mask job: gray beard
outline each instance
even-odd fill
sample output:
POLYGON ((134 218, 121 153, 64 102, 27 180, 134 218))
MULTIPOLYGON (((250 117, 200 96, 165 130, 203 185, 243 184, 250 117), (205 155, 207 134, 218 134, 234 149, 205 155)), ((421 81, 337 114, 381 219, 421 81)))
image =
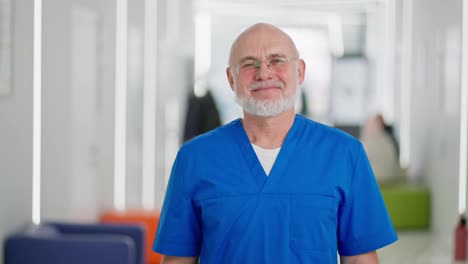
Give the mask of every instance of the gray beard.
POLYGON ((236 92, 236 103, 241 106, 244 111, 252 115, 264 117, 273 117, 293 108, 298 98, 300 93, 298 92, 299 88, 297 88, 294 94, 288 95, 284 95, 279 99, 275 101, 264 101, 258 100, 250 96, 239 96, 236 92))

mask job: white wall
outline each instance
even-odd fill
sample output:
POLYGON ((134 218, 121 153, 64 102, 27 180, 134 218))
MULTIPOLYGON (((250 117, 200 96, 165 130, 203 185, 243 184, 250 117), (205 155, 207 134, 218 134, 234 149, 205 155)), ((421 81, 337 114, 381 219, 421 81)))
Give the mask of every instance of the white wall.
MULTIPOLYGON (((113 208, 113 174, 114 89, 115 49, 114 37, 115 1, 107 1, 69 0, 71 1, 46 0, 44 7, 45 16, 44 29, 44 119, 43 146, 44 150, 43 171, 43 219, 94 221, 102 210, 113 208), (72 39, 73 31, 77 26, 75 20, 70 19, 71 15, 76 14, 76 9, 85 14, 78 15, 79 29, 84 39, 72 39), (81 104, 76 98, 82 96, 81 104), (90 54, 96 54, 97 58, 93 58, 90 54), (77 80, 84 85, 76 85, 77 80), (87 69, 96 69, 95 73, 87 69), (80 56, 72 56, 78 52, 80 56)), ((166 174, 172 165, 179 144, 181 125, 183 119, 185 98, 189 80, 187 63, 191 62, 193 47, 192 9, 189 2, 179 6, 172 6, 179 1, 158 1, 158 47, 157 98, 156 181, 155 206, 161 206, 164 195, 166 174), (172 111, 171 119, 180 120, 174 125, 166 116, 172 111), (179 28, 174 28, 173 24, 178 24, 179 28)), ((144 1, 129 2, 128 13, 128 31, 129 35, 127 109, 127 162, 125 199, 127 208, 137 209, 142 207, 142 172, 141 168, 142 137, 143 71, 143 26, 144 1)))
MULTIPOLYGON (((0 248, 3 249, 3 238, 9 233, 18 228, 25 223, 30 222, 32 217, 32 109, 32 76, 33 26, 33 7, 30 0, 18 0, 13 2, 13 19, 14 27, 13 31, 12 78, 12 90, 11 94, 0 98, 0 181, 0 248)), ((3 250, 0 250, 0 263, 3 259, 3 250)))
POLYGON ((113 32, 115 27, 113 22, 115 5, 112 1, 102 1, 72 0, 68 1, 52 0, 43 0, 43 63, 42 158, 42 219, 91 221, 96 219, 100 207, 104 205, 111 206, 113 191, 112 168, 113 160, 112 155, 104 156, 113 153, 113 146, 107 140, 113 138, 113 86, 114 66, 113 60, 115 55, 107 50, 114 50, 113 32), (106 184, 98 184, 100 175, 108 180, 106 184), (108 35, 108 39, 101 38, 100 35, 108 35), (103 133, 103 138, 98 134, 103 133))
POLYGON ((387 123, 393 123, 395 119, 396 109, 398 109, 395 104, 395 96, 397 79, 394 70, 395 58, 398 51, 395 48, 395 31, 397 22, 395 16, 394 0, 384 2, 373 12, 366 13, 366 30, 365 51, 368 62, 369 76, 366 99, 368 103, 365 106, 365 111, 367 115, 373 115, 376 113, 382 113, 387 123))
POLYGON ((157 123, 156 136, 156 194, 155 201, 156 207, 162 206, 166 185, 172 165, 182 139, 186 112, 186 104, 193 82, 194 42, 194 22, 193 1, 179 0, 160 0, 158 3, 158 63, 157 76, 158 80, 156 117, 157 123))
POLYGON ((143 72, 144 60, 144 0, 131 1, 128 7, 128 22, 129 26, 128 31, 129 36, 128 45, 128 66, 127 113, 127 160, 126 173, 129 180, 127 181, 126 204, 129 207, 137 208, 141 207, 142 179, 142 161, 143 105, 143 92, 144 76, 143 72))
MULTIPOLYGON (((115 0, 43 0, 42 99, 42 208, 41 212, 42 220, 71 221, 95 221, 102 211, 113 207, 114 111, 115 45, 115 0)), ((11 94, 0 98, 0 201, 0 249, 6 235, 31 222, 32 216, 32 110, 33 88, 32 84, 33 56, 33 1, 12 1, 14 6, 13 53, 13 88, 11 94)), ((185 112, 184 108, 188 87, 192 80, 190 64, 193 60, 193 28, 192 1, 158 1, 158 39, 158 77, 157 96, 156 189, 155 198, 156 206, 160 206, 164 196, 167 175, 180 142, 185 112)), ((128 112, 130 129, 135 130, 128 136, 137 137, 141 120, 138 100, 142 100, 142 66, 134 68, 129 83, 132 107, 128 112)), ((128 162, 134 167, 129 167, 127 178, 127 205, 132 208, 141 207, 141 158, 128 153, 128 162)), ((129 26, 137 32, 143 32, 143 0, 136 3, 129 1, 129 26)), ((136 50, 142 45, 137 43, 128 55, 138 57, 136 63, 143 63, 136 50)), ((135 147, 133 154, 138 152, 141 145, 138 138, 132 138, 135 147)))
POLYGON ((95 8, 99 17, 98 22, 98 44, 97 48, 98 52, 98 63, 97 67, 99 74, 97 82, 98 97, 97 100, 97 110, 99 114, 97 116, 97 140, 98 144, 95 150, 97 175, 96 184, 96 190, 97 209, 101 210, 113 208, 114 182, 114 126, 115 74, 115 0, 101 0, 97 1, 91 0, 86 0, 86 6, 90 6, 95 8))
POLYGON ((457 220, 458 189, 459 131, 459 112, 461 44, 462 1, 415 0, 413 8, 413 46, 411 47, 412 55, 411 74, 412 78, 411 87, 404 87, 400 89, 411 89, 411 153, 410 174, 429 184, 432 194, 432 227, 435 232, 443 234, 450 234, 457 220))

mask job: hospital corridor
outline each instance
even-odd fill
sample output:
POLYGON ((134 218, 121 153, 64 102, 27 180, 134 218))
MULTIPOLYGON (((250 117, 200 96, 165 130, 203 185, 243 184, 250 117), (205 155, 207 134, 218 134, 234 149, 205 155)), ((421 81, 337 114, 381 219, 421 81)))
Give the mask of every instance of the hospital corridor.
MULTIPOLYGON (((180 243, 186 249, 180 256, 200 256, 199 263, 243 263, 235 257, 274 245, 292 245, 269 251, 271 259, 284 259, 287 254, 298 258, 297 263, 332 264, 312 261, 331 240, 332 258, 346 255, 345 232, 358 244, 360 238, 351 227, 359 213, 371 217, 382 207, 399 239, 388 246, 382 242, 377 251, 380 264, 468 264, 468 233, 466 225, 468 189, 468 0, 0 0, 0 264, 89 264, 160 264, 163 256, 152 249, 170 249, 154 242, 156 233, 161 232, 158 239, 180 243), (284 144, 270 149, 260 148, 242 128, 250 114, 263 121, 276 115, 259 117, 246 110, 250 102, 235 90, 251 77, 256 79, 282 77, 297 72, 300 80, 294 95, 288 97, 294 122, 284 144), (329 176, 347 184, 341 176, 353 173, 356 168, 332 162, 351 160, 338 144, 324 150, 320 146, 331 140, 316 134, 308 134, 313 160, 302 165, 298 160, 306 160, 306 151, 295 151, 286 144, 298 133, 297 123, 307 119, 361 146, 371 181, 348 185, 361 194, 337 188, 337 195, 365 201, 343 219, 348 207, 328 196, 315 193, 328 189, 333 180, 288 181, 287 173, 307 177, 329 176), (236 61, 238 53, 281 43, 280 37, 260 38, 272 24, 295 45, 295 56, 288 56, 280 50, 266 55, 264 50, 236 61), (228 141, 188 153, 220 128, 240 128, 239 140, 232 144, 228 141), (215 240, 214 230, 225 224, 218 219, 245 219, 262 224, 260 228, 233 225, 224 233, 239 240, 215 240), (255 202, 236 199, 236 195, 252 196, 248 182, 255 182, 267 190, 276 182, 278 198, 262 193, 255 202), (333 206, 333 237, 309 238, 307 232, 318 234, 328 227, 315 218, 333 206), (240 236, 282 224, 286 226, 275 238, 240 236), (306 254, 293 256, 298 239, 315 243, 316 248, 296 246, 306 254), (186 232, 200 239, 202 246, 182 243, 186 232), (251 179, 246 176, 243 160, 259 174, 251 179), (207 262, 211 253, 230 249, 237 244, 236 255, 218 253, 207 262), (162 222, 173 227, 170 232, 157 230, 162 222), (241 211, 250 206, 257 211, 249 217, 241 211), (331 162, 310 173, 318 161, 331 162), (317 226, 297 219, 306 214, 317 226), (377 196, 367 196, 366 188, 375 188, 377 196), (248 35, 253 24, 262 29, 248 35), (196 199, 188 195, 191 191, 201 195, 196 199), (286 153, 294 158, 279 160, 286 153), (206 220, 211 214, 217 214, 218 218, 206 220), (188 177, 175 178, 182 171, 188 177), (213 178, 227 180, 222 185, 213 178), (293 65, 299 65, 296 71, 289 71, 293 65)), ((384 225, 365 216, 359 224, 370 229, 384 225)), ((289 84, 269 80, 262 83, 287 91, 289 84)), ((248 95, 264 88, 249 86, 248 95)), ((373 237, 386 236, 385 229, 373 237)))

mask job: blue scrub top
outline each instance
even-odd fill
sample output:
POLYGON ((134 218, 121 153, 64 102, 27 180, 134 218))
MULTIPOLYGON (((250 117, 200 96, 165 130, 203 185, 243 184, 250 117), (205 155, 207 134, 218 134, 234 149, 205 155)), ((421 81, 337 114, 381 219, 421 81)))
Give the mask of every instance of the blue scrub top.
POLYGON ((159 253, 172 256, 200 256, 200 263, 337 263, 337 251, 344 256, 355 255, 373 251, 397 240, 397 236, 388 214, 365 152, 359 141, 343 132, 297 115, 293 125, 287 135, 269 176, 265 174, 239 119, 187 142, 180 149, 173 167, 153 247, 159 253))

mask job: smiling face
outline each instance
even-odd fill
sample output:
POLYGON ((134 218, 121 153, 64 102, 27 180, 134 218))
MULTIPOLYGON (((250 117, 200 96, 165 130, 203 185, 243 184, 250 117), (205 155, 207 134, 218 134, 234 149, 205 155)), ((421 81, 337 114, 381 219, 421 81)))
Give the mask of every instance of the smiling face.
POLYGON ((303 60, 298 58, 298 52, 293 42, 288 35, 279 29, 271 25, 265 24, 256 24, 245 31, 240 35, 232 45, 227 74, 230 85, 236 96, 236 100, 247 113, 259 116, 275 116, 286 111, 294 111, 294 104, 298 95, 298 90, 304 79, 305 64, 303 60))

